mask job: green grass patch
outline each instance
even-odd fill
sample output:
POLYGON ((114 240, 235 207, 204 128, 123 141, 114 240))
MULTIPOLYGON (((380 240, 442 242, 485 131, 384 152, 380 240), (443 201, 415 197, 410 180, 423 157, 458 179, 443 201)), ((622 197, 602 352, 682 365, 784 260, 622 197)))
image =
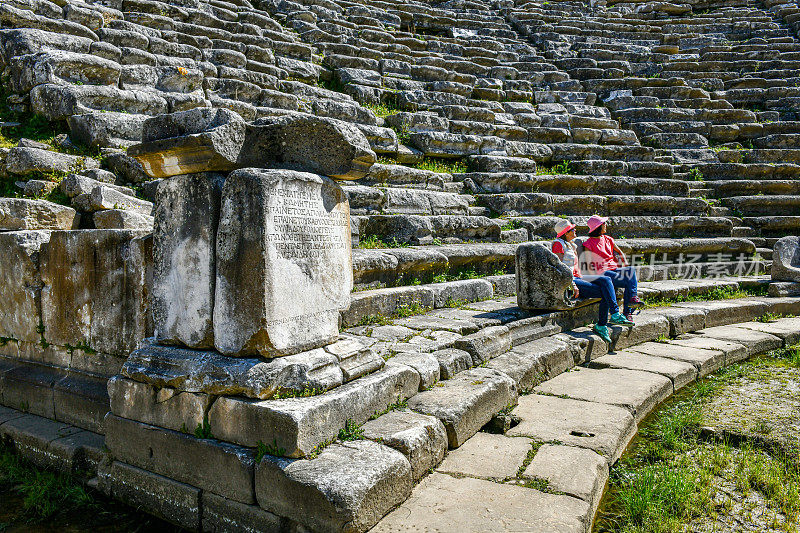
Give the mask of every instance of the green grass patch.
POLYGON ((23 497, 23 519, 30 521, 39 521, 49 519, 58 514, 79 510, 89 510, 94 507, 94 500, 80 483, 77 477, 67 474, 38 469, 14 453, 8 446, 0 445, 0 498, 5 491, 15 492, 23 497))
POLYGON ((412 166, 414 168, 430 171, 436 173, 467 173, 467 166, 465 162, 460 159, 445 159, 425 157, 422 161, 412 166))
POLYGON ((668 306, 677 303, 686 302, 719 300, 745 298, 753 296, 762 296, 766 294, 766 287, 762 288, 744 288, 722 287, 715 287, 704 293, 696 294, 680 295, 676 297, 666 298, 662 298, 658 297, 654 298, 646 296, 642 298, 648 308, 668 306))
POLYGON ((800 512, 800 460, 778 451, 767 452, 748 443, 736 448, 724 441, 705 439, 700 430, 703 420, 703 406, 721 386, 757 370, 757 365, 781 364, 782 358, 797 359, 799 346, 788 348, 788 354, 777 350, 753 361, 731 366, 686 388, 641 425, 639 434, 630 450, 611 470, 609 487, 594 527, 594 532, 657 533, 675 533, 694 530, 690 525, 714 519, 718 514, 731 511, 729 500, 726 506, 720 503, 720 497, 731 484, 742 494, 758 491, 768 507, 784 514, 790 522, 782 528, 788 532, 795 531, 800 512))
POLYGON ((378 235, 365 235, 364 237, 360 238, 358 247, 362 249, 392 248, 402 248, 409 247, 410 243, 401 242, 397 241, 395 237, 387 241, 382 240, 378 235))

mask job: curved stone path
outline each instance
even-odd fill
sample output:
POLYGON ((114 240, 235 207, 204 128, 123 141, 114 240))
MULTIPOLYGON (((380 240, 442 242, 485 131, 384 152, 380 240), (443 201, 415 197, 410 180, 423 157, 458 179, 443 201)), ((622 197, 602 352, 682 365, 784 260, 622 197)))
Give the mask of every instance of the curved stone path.
POLYGON ((503 435, 480 432, 449 453, 443 462, 415 488, 410 498, 376 525, 374 532, 422 531, 427 532, 584 532, 590 530, 595 512, 605 490, 610 465, 619 458, 636 433, 638 424, 661 403, 682 387, 723 367, 751 356, 800 341, 800 318, 785 318, 772 322, 745 322, 708 328, 664 342, 645 342, 591 361, 587 367, 577 367, 537 386, 531 394, 522 396, 511 414, 519 418, 519 423, 503 435))

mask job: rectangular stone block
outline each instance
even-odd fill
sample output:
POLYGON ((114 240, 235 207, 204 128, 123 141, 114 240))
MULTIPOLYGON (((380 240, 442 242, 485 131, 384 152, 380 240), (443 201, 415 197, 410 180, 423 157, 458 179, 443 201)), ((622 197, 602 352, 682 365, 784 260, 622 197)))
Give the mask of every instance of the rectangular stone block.
POLYGON ((224 186, 220 220, 217 235, 217 266, 214 311, 214 328, 215 346, 222 354, 235 355, 258 354, 269 357, 288 355, 332 343, 338 335, 339 310, 347 308, 353 284, 348 200, 341 188, 330 179, 317 175, 285 170, 242 169, 229 175, 224 186))
POLYGON ((245 446, 256 446, 259 441, 283 450, 283 455, 289 457, 302 457, 311 453, 320 444, 336 437, 349 419, 358 424, 368 420, 374 413, 384 411, 389 405, 417 394, 419 387, 419 373, 404 365, 391 365, 378 372, 368 375, 316 396, 276 400, 254 401, 240 398, 220 397, 213 404, 208 414, 213 434, 219 438, 245 446))
POLYGON ((669 337, 676 337, 685 333, 696 331, 705 327, 705 313, 702 309, 697 309, 674 307, 655 309, 652 313, 664 316, 669 321, 669 337))
POLYGON ((122 369, 121 374, 136 381, 153 385, 159 388, 169 387, 180 391, 203 393, 214 395, 241 395, 253 398, 266 399, 281 391, 303 392, 311 389, 322 391, 338 386, 343 382, 343 374, 337 356, 319 348, 301 353, 265 361, 260 358, 235 358, 222 355, 215 351, 202 351, 144 343, 142 347, 132 352, 122 369))
POLYGON ((478 431, 497 413, 506 407, 516 403, 518 394, 516 385, 513 379, 494 369, 482 368, 475 368, 460 373, 451 379, 442 382, 428 391, 421 392, 408 401, 408 407, 412 410, 439 418, 446 427, 450 448, 457 448, 478 431))
POLYGON ((151 242, 144 232, 125 230, 52 231, 49 243, 41 249, 42 291, 42 315, 45 341, 61 345, 82 346, 112 355, 127 356, 147 334, 150 324, 148 310, 147 269, 151 262, 151 242))
POLYGON ((64 372, 43 366, 33 364, 21 363, 12 367, 0 377, 0 399, 4 405, 37 415, 51 419, 55 418, 54 395, 53 390, 54 384, 65 376, 64 372))
POLYGON ((729 301, 687 302, 675 304, 678 307, 701 310, 706 314, 705 321, 705 327, 712 327, 748 321, 755 317, 762 315, 766 312, 766 305, 762 302, 754 300, 733 300, 729 301))
POLYGON ((21 341, 37 342, 41 339, 38 330, 41 318, 40 301, 42 283, 39 267, 40 247, 49 240, 50 231, 22 231, 14 232, 0 233, 0 277, 3 281, 0 285, 0 299, 3 303, 3 310, 0 314, 0 336, 12 338, 21 341))
POLYGON ((204 416, 212 400, 208 394, 184 392, 171 388, 161 388, 127 379, 121 376, 113 376, 107 383, 111 412, 117 416, 176 431, 183 430, 193 432, 198 426, 203 424, 204 416))
POLYGON ((141 509, 162 519, 192 531, 201 531, 201 490, 191 486, 115 460, 108 469, 99 473, 101 490, 119 500, 133 507, 141 509))
POLYGON ((478 365, 502 354, 511 349, 512 339, 508 326, 490 326, 475 333, 468 335, 456 340, 454 344, 454 348, 462 350, 471 354, 473 358, 473 365, 478 365))
POLYGON ((614 349, 623 349, 640 343, 654 340, 660 337, 668 337, 670 330, 669 322, 664 316, 652 314, 641 313, 635 316, 635 327, 610 326, 612 340, 614 349))
POLYGON ((382 316, 391 317, 399 307, 403 305, 417 304, 425 308, 434 308, 434 293, 426 287, 407 286, 381 289, 353 294, 349 309, 342 312, 342 323, 344 327, 356 326, 363 318, 371 316, 382 316))
POLYGON ((365 437, 400 451, 409 460, 414 481, 418 481, 427 474, 430 469, 441 463, 447 449, 447 441, 446 430, 440 421, 434 417, 403 410, 389 412, 373 420, 368 421, 363 427, 365 437))
POLYGON ((256 468, 256 492, 259 505, 266 510, 299 522, 313 531, 326 532, 350 531, 365 532, 390 510, 406 500, 411 491, 413 484, 410 463, 400 452, 371 441, 364 440, 331 445, 314 459, 287 460, 266 456, 256 468))
POLYGON ((578 367, 573 371, 562 374, 536 387, 536 392, 555 395, 565 395, 571 398, 620 406, 629 410, 637 422, 643 420, 655 407, 672 393, 673 387, 670 379, 654 373, 609 368, 600 370, 578 367))
POLYGON ((213 315, 216 269, 216 238, 224 176, 208 173, 172 177, 161 181, 156 192, 154 215, 153 244, 153 282, 152 305, 155 338, 160 342, 168 344, 181 344, 194 348, 213 348, 213 315))
POLYGON ((725 341, 737 343, 743 345, 747 350, 748 356, 762 353, 779 348, 783 345, 782 339, 774 335, 750 329, 733 326, 718 326, 698 331, 697 335, 708 339, 708 337, 725 341))
POLYGON ((709 374, 714 372, 723 366, 725 361, 725 356, 724 352, 715 350, 696 348, 691 348, 670 343, 647 342, 628 348, 632 351, 658 357, 689 363, 696 367, 701 378, 709 374))
POLYGON ((525 436, 546 442, 556 441, 593 450, 607 458, 612 464, 619 458, 636 433, 636 423, 629 411, 621 407, 594 402, 534 394, 519 397, 519 405, 511 412, 522 420, 507 432, 507 436, 525 436))
POLYGON ((209 533, 273 533, 277 531, 283 531, 287 529, 289 521, 262 509, 257 505, 246 505, 220 496, 207 491, 202 491, 202 531, 209 533))
POLYGON ((633 351, 625 350, 603 356, 589 363, 589 368, 618 368, 632 370, 637 370, 656 373, 670 378, 673 384, 673 390, 676 391, 696 379, 698 375, 698 369, 691 363, 647 355, 633 351))
POLYGON ((49 444, 57 439, 66 437, 83 431, 79 428, 43 417, 29 414, 8 421, 0 426, 0 436, 12 443, 15 451, 26 459, 41 467, 65 471, 70 471, 74 463, 70 454, 55 454, 49 449, 49 444))
POLYGON ((702 349, 709 349, 725 353, 725 366, 747 359, 748 355, 748 349, 742 344, 693 334, 691 335, 685 335, 680 338, 672 340, 671 344, 693 348, 702 349))
POLYGON ((97 433, 103 433, 104 416, 109 412, 109 402, 105 379, 78 373, 72 373, 55 383, 53 389, 54 411, 55 419, 97 433))
POLYGON ((485 366, 495 369, 512 378, 520 391, 528 390, 546 380, 556 376, 574 366, 574 360, 572 351, 566 343, 552 338, 544 338, 514 347, 511 351, 493 359, 485 366))
POLYGON ((106 444, 115 459, 205 490, 211 490, 228 498, 247 504, 254 502, 253 475, 255 451, 212 439, 204 439, 122 418, 109 414, 106 419, 106 444))

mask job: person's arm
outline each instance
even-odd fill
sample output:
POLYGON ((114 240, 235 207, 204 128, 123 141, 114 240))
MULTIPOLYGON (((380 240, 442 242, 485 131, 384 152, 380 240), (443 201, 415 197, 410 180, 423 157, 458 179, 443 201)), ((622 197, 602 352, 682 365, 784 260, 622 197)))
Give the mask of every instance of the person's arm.
POLYGON ((557 256, 559 260, 563 262, 564 257, 565 255, 565 251, 563 247, 560 242, 557 241, 553 242, 553 243, 551 247, 551 251, 557 256))
POLYGON ((574 295, 573 293, 574 298, 578 299, 579 297, 579 290, 577 284, 573 281, 572 286, 574 295))
POLYGON ((623 266, 627 266, 627 260, 625 255, 612 239, 611 241, 612 243, 614 254, 618 256, 620 260, 620 265, 623 266))

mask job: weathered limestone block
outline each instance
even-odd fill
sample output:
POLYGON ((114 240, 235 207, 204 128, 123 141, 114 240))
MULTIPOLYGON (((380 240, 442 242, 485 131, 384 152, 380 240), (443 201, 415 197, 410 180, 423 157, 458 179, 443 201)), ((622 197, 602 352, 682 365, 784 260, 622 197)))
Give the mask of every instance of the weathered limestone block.
POLYGON ((201 493, 205 492, 197 488, 115 460, 111 465, 98 471, 99 489, 106 494, 134 507, 145 509, 149 513, 195 532, 200 530, 201 493))
POLYGON ((113 112, 92 112, 68 117, 67 121, 70 129, 70 138, 74 141, 88 146, 126 148, 142 141, 143 128, 144 122, 150 118, 148 115, 113 112))
POLYGON ((574 371, 562 374, 536 387, 535 392, 556 395, 565 395, 571 398, 624 407, 629 410, 637 422, 642 421, 653 408, 672 394, 673 386, 672 381, 667 377, 653 373, 619 369, 607 369, 599 370, 576 367, 574 371))
POLYGON ((276 167, 316 173, 339 179, 350 180, 364 178, 377 158, 364 134, 354 125, 335 119, 303 115, 270 117, 257 120, 248 126, 243 149, 239 161, 239 167, 276 167))
POLYGON ((450 448, 456 448, 473 435, 497 413, 509 405, 515 404, 517 400, 517 389, 513 379, 493 369, 476 368, 459 373, 451 379, 441 382, 443 386, 422 392, 411 398, 408 403, 409 408, 421 413, 435 416, 442 421, 446 428, 450 448))
POLYGON ((247 505, 219 496, 208 491, 202 491, 202 523, 204 531, 216 533, 240 533, 244 531, 251 533, 272 533, 286 527, 286 519, 263 510, 257 505, 247 505))
POLYGON ((568 292, 571 288, 573 278, 570 269, 559 260, 557 256, 545 247, 539 244, 524 244, 517 247, 516 261, 517 299, 519 307, 528 310, 564 310, 573 308, 575 304, 571 299, 568 292))
POLYGON ((410 463, 399 451, 368 440, 331 445, 313 460, 289 460, 266 457, 256 468, 256 494, 259 505, 270 512, 295 520, 315 531, 326 532, 350 531, 364 532, 374 525, 381 517, 408 497, 413 485, 410 463))
POLYGON ((465 351, 471 354, 473 359, 473 365, 477 366, 485 362, 506 352, 511 349, 512 339, 508 327, 499 325, 497 326, 490 326, 456 340, 453 346, 457 349, 465 351))
POLYGON ((522 419, 520 423, 508 431, 507 436, 525 436, 547 442, 557 441, 568 445, 591 449, 614 462, 620 457, 636 433, 636 422, 628 410, 621 407, 588 401, 582 401, 559 397, 533 394, 520 397, 519 404, 511 413, 522 419))
POLYGON ((366 346, 356 339, 346 338, 325 346, 325 351, 335 356, 339 364, 344 382, 349 382, 359 377, 383 368, 384 364, 384 359, 378 354, 370 348, 366 346))
POLYGON ((109 413, 106 417, 106 444, 114 459, 205 490, 211 490, 223 496, 246 504, 254 503, 253 473, 254 469, 255 450, 249 449, 210 439, 204 439, 119 417, 109 413))
POLYGON ((576 533, 585 532, 591 519, 590 504, 569 496, 549 494, 533 489, 468 477, 458 478, 446 474, 434 472, 420 483, 409 500, 382 520, 372 531, 376 533, 391 533, 399 531, 469 531, 491 533, 498 533, 506 531, 556 531, 560 533, 576 533))
POLYGON ((126 112, 136 114, 158 115, 166 112, 168 105, 166 100, 155 92, 135 91, 129 91, 106 85, 85 85, 81 86, 71 85, 43 84, 33 88, 30 94, 32 111, 44 116, 50 120, 64 120, 73 115, 83 114, 94 111, 126 112))
POLYGON ((61 180, 59 187, 64 194, 69 198, 73 198, 79 195, 85 194, 89 194, 93 191, 95 187, 101 186, 110 188, 129 196, 135 197, 135 193, 133 189, 126 187, 103 182, 81 174, 71 174, 61 180))
POLYGON ((255 446, 259 440, 283 450, 283 455, 289 457, 302 457, 311 454, 317 446, 337 436, 340 429, 344 428, 348 419, 359 424, 367 421, 373 414, 382 412, 390 405, 416 394, 419 388, 419 374, 406 365, 388 365, 382 370, 363 377, 319 395, 278 400, 254 401, 224 396, 217 399, 208 414, 213 434, 218 438, 246 446, 255 446))
POLYGON ((310 390, 324 391, 342 384, 343 378, 337 357, 320 349, 271 360, 226 357, 214 351, 199 351, 153 344, 146 344, 130 354, 120 373, 134 380, 160 387, 168 387, 181 391, 220 395, 238 395, 260 399, 270 398, 278 391, 293 391, 299 393, 310 390))
POLYGON ((76 228, 80 217, 74 209, 44 200, 35 200, 16 198, 0 198, 0 231, 33 230, 55 230, 76 228))
POLYGON ((574 366, 574 359, 570 346, 556 339, 548 337, 536 340, 516 346, 509 352, 492 359, 486 367, 500 371, 513 379, 521 391, 528 390, 546 380, 556 376, 574 366))
POLYGON ((72 204, 80 210, 88 212, 95 212, 110 209, 121 209, 128 210, 139 215, 150 216, 152 212, 153 206, 151 202, 134 197, 124 193, 116 189, 103 185, 99 185, 94 187, 90 193, 79 195, 72 199, 72 204))
POLYGON ((26 93, 36 86, 44 83, 67 84, 115 85, 119 82, 120 67, 118 63, 92 55, 56 50, 51 50, 44 52, 14 57, 10 64, 10 85, 13 92, 19 94, 26 93))
POLYGON ((178 176, 160 182, 156 192, 154 215, 155 219, 154 230, 152 311, 157 342, 169 344, 182 344, 197 349, 213 347, 213 327, 212 323, 216 272, 216 241, 224 176, 208 173, 178 176))
POLYGON ((12 57, 36 53, 46 50, 62 50, 81 53, 88 53, 93 40, 88 38, 64 33, 57 33, 30 28, 3 30, 0 34, 0 55, 7 65, 12 57))
POLYGON ((363 427, 365 438, 376 441, 400 451, 410 462, 414 481, 418 481, 432 468, 441 462, 447 449, 447 438, 445 428, 437 418, 408 411, 392 411, 366 423, 363 427))
POLYGON ((17 146, 11 148, 6 159, 6 170, 12 174, 25 175, 40 173, 59 172, 73 172, 87 168, 91 169, 99 167, 99 163, 91 158, 70 155, 34 147, 17 146))
POLYGON ((549 489, 563 493, 580 499, 589 503, 593 513, 599 504, 609 475, 609 466, 608 461, 593 451, 577 447, 546 444, 540 448, 524 472, 523 476, 547 481, 549 489))
POLYGON ((138 213, 122 209, 109 209, 95 212, 92 217, 96 229, 113 229, 153 231, 154 219, 152 216, 138 213))
POLYGON ((191 110, 154 117, 144 122, 142 136, 142 144, 131 147, 128 151, 128 155, 135 157, 151 177, 158 178, 208 171, 226 171, 235 169, 245 136, 245 121, 236 113, 226 109, 196 108, 191 110))
POLYGON ((800 237, 794 236, 789 236, 780 238, 773 247, 771 276, 773 281, 800 282, 800 237))
POLYGON ((187 392, 167 387, 162 388, 128 379, 121 376, 113 376, 107 383, 111 412, 117 416, 177 431, 183 430, 192 432, 203 423, 204 416, 213 399, 208 394, 187 392))
POLYGON ((0 315, 0 336, 12 338, 21 341, 37 342, 41 339, 37 330, 40 319, 40 294, 42 282, 39 270, 39 259, 41 246, 49 240, 50 235, 48 231, 0 232, 0 277, 3 281, 0 285, 0 300, 3 304, 3 311, 0 315))
POLYGON ((332 180, 316 175, 286 170, 243 169, 230 174, 224 186, 220 219, 217 235, 217 258, 214 312, 214 343, 219 352, 230 355, 261 355, 271 357, 295 353, 332 343, 338 335, 338 312, 348 307, 353 284, 349 212, 345 194, 332 180))
POLYGON ((147 269, 151 261, 151 241, 144 232, 121 230, 79 230, 51 232, 50 242, 41 251, 42 293, 42 315, 45 341, 55 344, 76 346, 82 344, 100 352, 124 356, 131 352, 140 340, 146 337, 150 327, 147 309, 149 297, 146 285, 147 269))

